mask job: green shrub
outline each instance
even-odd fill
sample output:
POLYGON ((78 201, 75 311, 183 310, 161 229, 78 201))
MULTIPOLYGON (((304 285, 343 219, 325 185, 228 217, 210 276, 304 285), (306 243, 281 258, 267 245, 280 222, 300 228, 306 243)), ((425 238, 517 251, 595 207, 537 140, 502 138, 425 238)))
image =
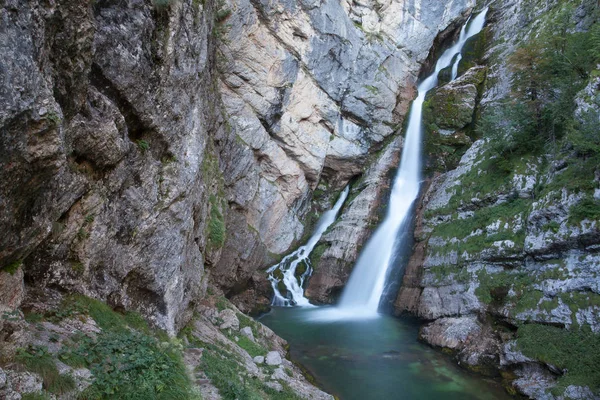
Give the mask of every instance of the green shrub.
POLYGON ((2 267, 2 271, 6 272, 12 275, 22 266, 22 262, 21 260, 17 260, 17 261, 11 263, 3 268, 2 267))
POLYGON ((535 324, 529 324, 519 327, 517 334, 517 347, 527 356, 558 367, 566 372, 558 381, 557 393, 561 393, 568 385, 588 386, 594 391, 600 390, 600 335, 592 333, 589 329, 580 329, 568 330, 550 326, 535 324))
POLYGON ((189 400, 192 396, 191 383, 182 360, 180 348, 168 342, 160 343, 156 338, 134 331, 104 331, 94 339, 84 336, 79 338, 77 347, 61 354, 61 358, 64 362, 77 367, 82 366, 89 368, 94 377, 94 383, 80 395, 81 399, 110 399, 115 398, 131 400, 142 399, 189 400))
POLYGON ((39 393, 25 393, 21 395, 21 400, 50 400, 51 398, 47 393, 41 392, 37 392, 39 393))
POLYGON ((150 147, 149 143, 146 140, 140 139, 136 141, 138 147, 142 153, 146 152, 150 147))
POLYGON ((591 197, 587 197, 582 200, 576 204, 572 206, 569 210, 569 223, 574 224, 578 224, 584 220, 599 221, 600 219, 600 200, 595 199, 591 197))

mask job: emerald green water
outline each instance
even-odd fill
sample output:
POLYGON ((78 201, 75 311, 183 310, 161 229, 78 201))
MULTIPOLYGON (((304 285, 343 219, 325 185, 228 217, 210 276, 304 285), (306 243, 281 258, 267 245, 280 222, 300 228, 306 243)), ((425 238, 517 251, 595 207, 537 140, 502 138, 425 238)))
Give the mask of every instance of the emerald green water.
POLYGON ((275 308, 259 320, 289 342, 291 358, 302 365, 314 376, 321 387, 343 400, 419 399, 496 400, 510 398, 497 383, 472 374, 455 365, 450 358, 417 341, 418 325, 411 321, 384 316, 365 320, 322 320, 318 318, 328 309, 275 308))

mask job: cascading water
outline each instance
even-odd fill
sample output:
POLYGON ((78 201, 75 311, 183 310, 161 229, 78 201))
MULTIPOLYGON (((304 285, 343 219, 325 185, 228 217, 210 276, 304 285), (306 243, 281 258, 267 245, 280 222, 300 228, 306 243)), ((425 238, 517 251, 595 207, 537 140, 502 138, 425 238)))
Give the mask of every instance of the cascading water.
MULTIPOLYGON (((457 55, 453 65, 452 70, 451 80, 455 80, 457 78, 458 74, 458 70, 460 62, 462 59, 462 55, 460 51, 459 51, 457 55)), ((471 17, 469 17, 466 22, 463 26, 461 30, 458 43, 465 42, 466 42, 467 28, 468 25, 470 21, 471 17)), ((461 45, 461 49, 462 51, 462 47, 461 45)))
MULTIPOLYGON (((435 71, 418 86, 418 96, 412 105, 400 167, 394 182, 386 217, 368 242, 360 256, 342 296, 338 309, 341 315, 356 317, 377 315, 379 305, 388 272, 393 259, 397 236, 403 225, 410 221, 409 212, 420 190, 421 178, 421 139, 423 128, 422 116, 423 106, 427 92, 437 86, 439 72, 451 65, 456 56, 460 54, 467 40, 477 34, 484 28, 487 8, 471 21, 467 21, 461 32, 459 40, 442 54, 436 64, 435 71)), ((455 66, 458 72, 458 59, 453 67, 453 79, 455 66)))
POLYGON ((274 292, 274 296, 272 304, 276 306, 311 306, 309 300, 304 297, 304 291, 303 287, 306 280, 312 274, 312 266, 310 265, 309 256, 323 234, 327 229, 335 220, 338 213, 345 201, 349 192, 349 187, 346 187, 343 191, 332 209, 324 213, 318 221, 314 233, 306 244, 284 258, 280 263, 273 266, 267 270, 274 292), (299 277, 295 276, 298 267, 302 262, 306 269, 299 277), (284 296, 279 289, 280 282, 284 284, 288 295, 284 296))

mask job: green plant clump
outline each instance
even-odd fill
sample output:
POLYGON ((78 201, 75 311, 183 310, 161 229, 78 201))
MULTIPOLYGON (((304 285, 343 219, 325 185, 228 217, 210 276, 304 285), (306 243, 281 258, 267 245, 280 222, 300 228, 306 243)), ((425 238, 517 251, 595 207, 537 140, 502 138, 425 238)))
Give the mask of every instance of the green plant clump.
POLYGON ((67 374, 59 374, 56 364, 52 356, 46 347, 38 346, 30 346, 25 349, 19 349, 16 356, 15 361, 28 371, 39 374, 43 380, 43 388, 49 392, 55 394, 63 394, 73 390, 76 386, 73 377, 67 374))
POLYGON ((2 267, 2 271, 6 272, 12 275, 21 267, 22 263, 21 259, 16 261, 10 264, 3 268, 2 267))
POLYGON ((28 321, 39 321, 45 318, 55 322, 65 319, 85 315, 90 316, 103 331, 92 337, 79 333, 70 337, 58 354, 52 354, 44 347, 30 347, 19 350, 15 360, 26 370, 40 374, 43 379, 45 393, 38 393, 31 399, 46 398, 47 393, 62 394, 76 389, 72 376, 66 374, 60 375, 55 364, 56 357, 66 364, 76 368, 85 367, 91 371, 94 379, 93 384, 77 397, 83 400, 96 400, 111 399, 134 400, 141 399, 190 400, 199 398, 193 389, 182 358, 182 349, 178 342, 169 341, 168 337, 160 331, 153 331, 139 314, 132 312, 118 313, 102 302, 82 296, 76 295, 65 298, 58 310, 46 315, 32 314, 28 315, 28 321))
POLYGON ((143 399, 187 400, 193 397, 190 380, 181 357, 181 350, 175 345, 168 342, 160 342, 154 337, 134 331, 105 331, 95 339, 83 336, 78 340, 79 346, 61 355, 61 359, 72 366, 89 368, 95 379, 93 384, 80 395, 82 399, 96 400, 117 398, 130 400, 143 399))
POLYGON ((140 139, 136 141, 138 147, 142 153, 146 152, 150 147, 149 142, 145 141, 147 140, 140 139))
POLYGON ((205 348, 202 359, 202 363, 200 367, 206 374, 210 378, 212 383, 219 389, 219 394, 226 400, 235 400, 239 399, 250 400, 262 400, 266 399, 281 400, 297 400, 301 399, 283 382, 282 385, 284 389, 282 392, 278 392, 264 385, 258 378, 248 377, 243 377, 244 368, 237 359, 230 354, 212 345, 204 343, 200 345, 205 348))
POLYGON ((517 347, 527 356, 555 366, 565 371, 564 375, 558 379, 558 386, 553 390, 560 395, 568 385, 587 386, 595 392, 600 391, 600 335, 592 333, 590 329, 576 329, 571 331, 555 327, 536 324, 528 324, 520 327, 517 333, 517 347))
POLYGON ((600 220, 600 200, 597 200, 591 197, 586 197, 581 201, 570 208, 569 213, 569 223, 574 224, 578 224, 587 219, 587 220, 596 221, 600 220))

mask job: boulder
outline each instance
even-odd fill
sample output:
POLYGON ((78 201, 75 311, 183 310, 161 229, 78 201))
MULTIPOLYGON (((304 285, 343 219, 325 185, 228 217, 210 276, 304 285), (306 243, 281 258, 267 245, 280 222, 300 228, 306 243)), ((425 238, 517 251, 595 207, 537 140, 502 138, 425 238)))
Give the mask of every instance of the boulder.
POLYGON ((239 330, 239 320, 234 310, 229 309, 225 309, 219 313, 219 318, 223 321, 218 328, 223 329, 232 329, 236 331, 239 330))
POLYGON ((247 327, 249 326, 242 328, 240 331, 241 334, 245 336, 252 341, 256 341, 255 340, 251 327, 247 327))
POLYGON ((265 361, 265 357, 263 356, 257 356, 253 358, 253 361, 257 364, 263 364, 265 361))
POLYGON ((278 351, 272 351, 267 354, 266 359, 266 361, 265 359, 267 365, 273 366, 277 366, 282 364, 282 358, 278 351))

